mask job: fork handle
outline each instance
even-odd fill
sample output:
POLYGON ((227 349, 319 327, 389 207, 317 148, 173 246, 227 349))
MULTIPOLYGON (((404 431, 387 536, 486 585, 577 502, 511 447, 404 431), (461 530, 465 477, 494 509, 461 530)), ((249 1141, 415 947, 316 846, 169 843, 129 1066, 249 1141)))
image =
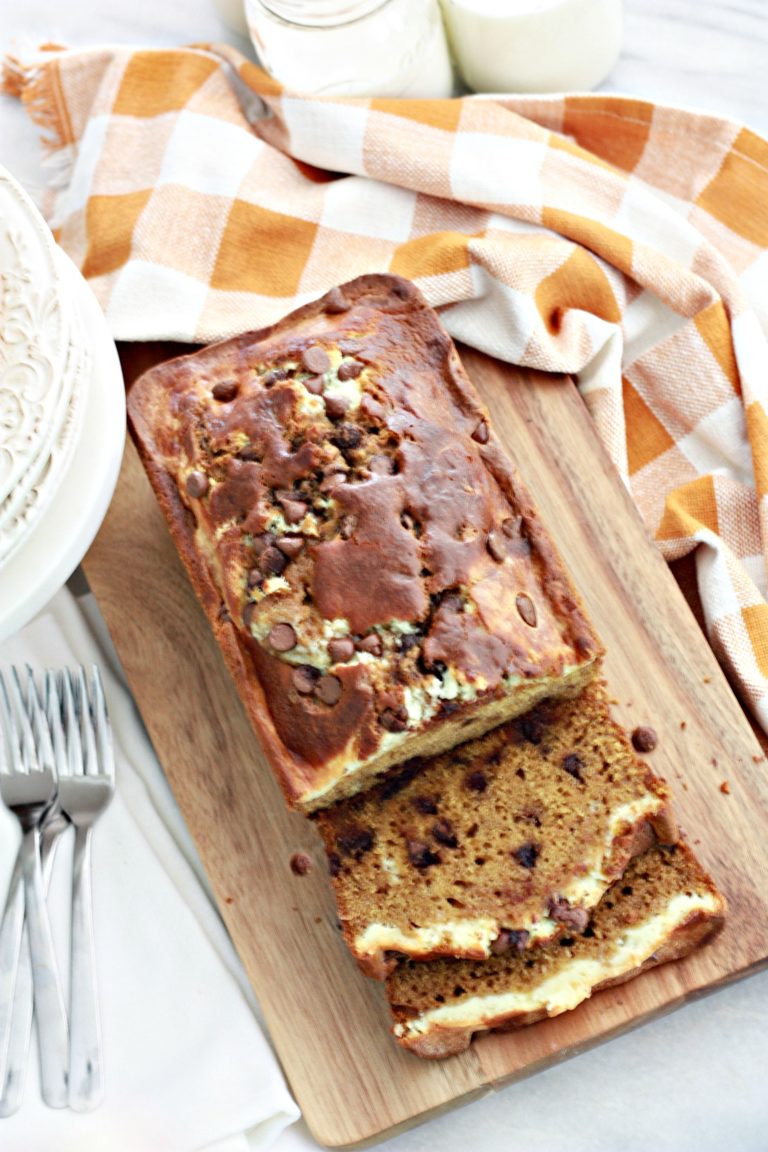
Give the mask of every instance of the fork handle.
MULTIPOLYGON (((9 1116, 18 1111, 23 1100, 27 1063, 33 1019, 33 995, 31 963, 27 936, 22 932, 12 1004, 8 1026, 8 1043, 3 1077, 0 1081, 0 1119, 9 1116)), ((56 851, 60 837, 60 831, 54 836, 41 836, 42 848, 41 854, 44 890, 47 898, 56 851)), ((19 891, 23 902, 23 883, 20 848, 14 876, 18 878, 19 891)))
POLYGON ((6 1071, 8 1066, 17 982, 17 976, 23 933, 24 911, 24 893, 20 851, 19 849, 8 890, 0 930, 0 1094, 6 1079, 6 1071))
POLYGON ((45 900, 39 848, 39 828, 35 826, 24 831, 21 848, 22 864, 25 888, 28 935, 32 969, 35 1013, 39 1045, 42 1097, 50 1107, 65 1107, 68 1102, 68 1031, 66 1014, 45 900))
POLYGON ((69 1106, 76 1111, 88 1111, 98 1106, 102 1099, 104 1090, 101 1037, 93 919, 91 880, 91 828, 81 827, 76 829, 74 856, 71 952, 70 1017, 71 1022, 69 1106))

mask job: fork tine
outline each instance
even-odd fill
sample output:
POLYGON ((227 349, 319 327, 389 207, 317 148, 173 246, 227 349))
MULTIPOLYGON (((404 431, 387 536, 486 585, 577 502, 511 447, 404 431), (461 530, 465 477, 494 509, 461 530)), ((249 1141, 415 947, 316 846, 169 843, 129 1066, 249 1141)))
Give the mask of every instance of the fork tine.
POLYGON ((78 666, 75 683, 75 704, 80 724, 80 733, 83 750, 83 771, 86 776, 98 774, 98 766, 93 721, 87 687, 84 666, 78 666))
POLYGON ((66 736, 66 761, 65 772, 69 775, 81 775, 83 770, 82 750, 70 675, 67 669, 63 669, 59 674, 59 684, 63 709, 63 723, 66 736))
POLYGON ((4 676, 0 671, 0 727, 2 731, 2 737, 0 741, 0 771, 7 774, 11 772, 15 756, 14 750, 18 743, 15 721, 8 694, 4 676))
POLYGON ((100 773, 107 776, 110 780, 114 780, 115 773, 113 741, 108 716, 102 681, 98 666, 94 664, 92 668, 91 681, 91 696, 96 732, 96 740, 98 752, 98 769, 100 773))
POLYGON ((55 764, 52 744, 47 720, 43 711, 37 685, 32 668, 27 664, 27 682, 26 687, 27 709, 33 731, 35 746, 37 753, 37 762, 34 766, 40 769, 47 769, 55 774, 55 764))
POLYGON ((62 720, 60 695, 58 691, 55 671, 48 669, 45 674, 45 710, 53 749, 53 753, 57 776, 67 772, 66 745, 62 720))
POLYGON ((26 774, 38 767, 34 738, 28 715, 17 667, 12 665, 10 681, 10 698, 16 722, 16 730, 22 769, 26 774))

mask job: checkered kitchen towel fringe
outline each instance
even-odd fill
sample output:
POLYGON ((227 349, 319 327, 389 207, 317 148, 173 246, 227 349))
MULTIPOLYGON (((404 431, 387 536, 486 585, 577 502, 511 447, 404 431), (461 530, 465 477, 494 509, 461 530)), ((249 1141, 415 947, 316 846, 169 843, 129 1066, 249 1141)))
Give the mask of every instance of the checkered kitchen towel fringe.
POLYGON ((105 49, 44 53, 25 65, 6 60, 4 85, 21 97, 44 133, 56 166, 49 213, 57 238, 90 281, 117 339, 206 341, 265 324, 338 282, 363 272, 390 270, 415 279, 455 337, 501 358, 541 369, 574 373, 602 438, 666 558, 675 559, 695 549, 699 587, 712 644, 734 682, 768 731, 768 343, 768 143, 737 124, 633 99, 601 96, 416 101, 310 98, 289 94, 230 48, 170 50, 105 49), (232 79, 250 99, 250 127, 235 96, 232 79))

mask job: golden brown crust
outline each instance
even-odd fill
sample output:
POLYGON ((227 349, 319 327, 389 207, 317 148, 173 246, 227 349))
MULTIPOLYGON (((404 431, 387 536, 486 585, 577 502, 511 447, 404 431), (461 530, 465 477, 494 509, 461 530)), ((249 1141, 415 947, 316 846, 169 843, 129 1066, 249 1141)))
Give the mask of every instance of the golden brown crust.
POLYGON ((479 732, 485 712, 519 696, 520 711, 544 691, 564 689, 566 666, 585 681, 595 667, 600 648, 567 575, 516 473, 504 456, 449 338, 414 287, 396 276, 365 276, 300 309, 275 325, 154 368, 129 393, 129 419, 140 453, 176 543, 269 760, 290 803, 310 810, 367 783, 370 774, 423 749, 457 743, 459 719, 473 719, 479 732), (444 668, 474 690, 444 709, 444 668), (412 652, 390 628, 391 620, 404 620, 417 638, 412 652), (341 656, 337 638, 354 637, 354 656, 341 656), (302 660, 305 680, 297 689, 296 670, 302 660))

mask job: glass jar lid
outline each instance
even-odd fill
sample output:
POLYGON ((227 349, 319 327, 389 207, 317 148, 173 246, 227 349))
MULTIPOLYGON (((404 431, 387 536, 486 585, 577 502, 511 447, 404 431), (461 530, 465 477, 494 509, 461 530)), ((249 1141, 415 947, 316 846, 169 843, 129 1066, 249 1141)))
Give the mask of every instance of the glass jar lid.
POLYGON ((346 24, 362 19, 387 4, 390 0, 258 0, 261 7, 272 15, 285 22, 305 27, 328 27, 346 24))

